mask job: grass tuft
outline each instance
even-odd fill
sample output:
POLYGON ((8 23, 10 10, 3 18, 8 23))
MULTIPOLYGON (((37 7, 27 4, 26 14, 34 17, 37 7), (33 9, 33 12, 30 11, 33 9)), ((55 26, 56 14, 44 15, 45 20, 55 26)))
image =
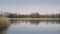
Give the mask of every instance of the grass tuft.
POLYGON ((9 21, 7 17, 0 17, 0 27, 7 27, 9 25, 9 21))

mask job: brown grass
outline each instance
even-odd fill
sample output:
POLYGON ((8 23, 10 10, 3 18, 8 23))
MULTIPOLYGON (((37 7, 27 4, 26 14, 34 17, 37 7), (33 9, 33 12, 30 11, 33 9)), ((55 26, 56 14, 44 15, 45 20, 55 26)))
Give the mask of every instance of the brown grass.
POLYGON ((0 17, 0 27, 4 27, 9 25, 9 22, 7 17, 0 17))
POLYGON ((60 20, 60 18, 9 18, 9 20, 60 20))

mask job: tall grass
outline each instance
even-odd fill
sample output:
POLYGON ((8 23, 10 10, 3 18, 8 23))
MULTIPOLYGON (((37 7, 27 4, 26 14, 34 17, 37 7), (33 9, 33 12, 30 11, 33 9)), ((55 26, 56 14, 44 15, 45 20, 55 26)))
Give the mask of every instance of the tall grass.
POLYGON ((0 27, 7 27, 9 24, 8 18, 6 17, 0 17, 0 27))

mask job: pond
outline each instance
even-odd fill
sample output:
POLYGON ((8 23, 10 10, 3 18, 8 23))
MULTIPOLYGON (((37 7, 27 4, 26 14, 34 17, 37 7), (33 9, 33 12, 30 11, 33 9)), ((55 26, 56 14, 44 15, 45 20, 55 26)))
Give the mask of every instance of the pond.
POLYGON ((11 20, 10 23, 11 23, 9 27, 5 30, 1 32, 0 33, 1 34, 60 34, 60 21, 21 21, 17 20, 19 21, 15 20, 11 20))

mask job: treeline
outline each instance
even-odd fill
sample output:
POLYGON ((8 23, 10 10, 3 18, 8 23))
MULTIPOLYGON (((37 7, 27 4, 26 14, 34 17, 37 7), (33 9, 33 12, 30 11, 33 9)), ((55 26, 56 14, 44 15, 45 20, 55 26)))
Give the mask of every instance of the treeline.
POLYGON ((32 13, 28 15, 26 14, 27 15, 18 14, 14 13, 16 14, 10 13, 12 14, 7 15, 7 17, 12 18, 60 18, 60 14, 55 14, 47 15, 49 14, 44 15, 40 15, 40 14, 36 12, 37 13, 32 13))

